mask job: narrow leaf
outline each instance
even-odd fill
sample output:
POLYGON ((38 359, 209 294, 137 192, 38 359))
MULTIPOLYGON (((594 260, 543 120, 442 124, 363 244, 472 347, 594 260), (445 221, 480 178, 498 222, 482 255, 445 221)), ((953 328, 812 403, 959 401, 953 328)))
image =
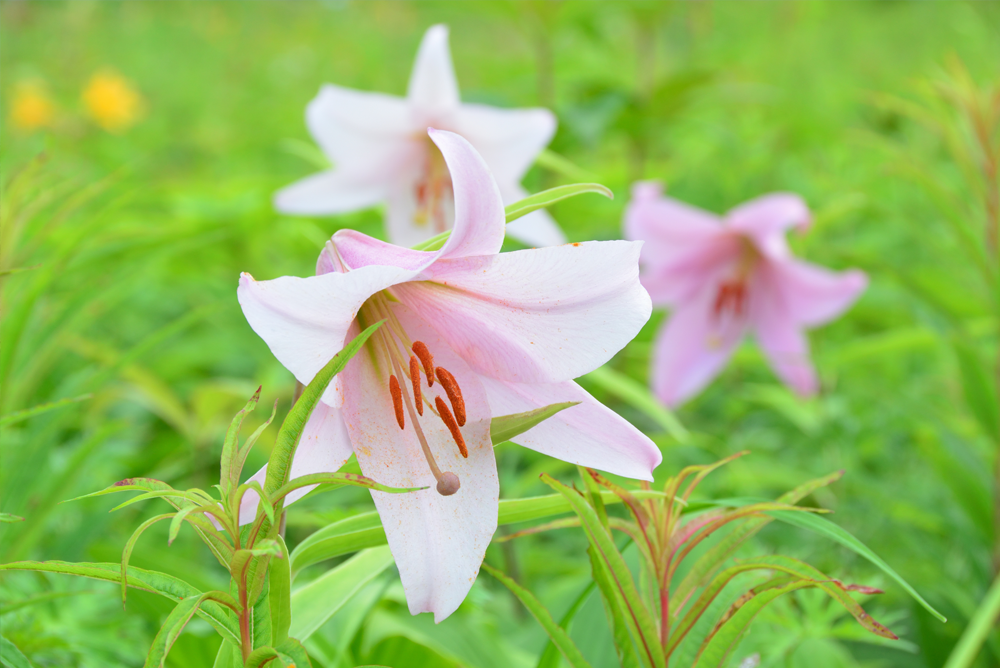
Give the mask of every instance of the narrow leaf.
POLYGON ((362 475, 351 473, 317 473, 298 477, 290 481, 274 492, 271 497, 275 504, 284 499, 286 495, 298 489, 318 484, 333 485, 330 489, 342 486, 357 486, 389 493, 400 493, 424 490, 428 487, 396 488, 383 485, 362 475))
POLYGON ((220 480, 223 497, 228 498, 231 491, 239 486, 240 475, 242 467, 237 465, 239 450, 239 432, 246 415, 253 411, 259 401, 261 386, 258 386, 256 391, 245 406, 233 419, 227 432, 224 442, 220 462, 221 473, 220 480))
POLYGON ((996 627, 997 620, 1000 615, 1000 576, 998 576, 990 587, 962 635, 959 641, 950 654, 944 668, 968 668, 974 664, 983 644, 996 627))
POLYGON ((24 521, 24 518, 16 515, 5 513, 0 513, 0 523, 14 523, 24 521))
POLYGON ((505 208, 506 222, 509 223, 534 211, 546 207, 568 198, 587 193, 595 193, 600 194, 610 199, 614 198, 612 191, 605 186, 597 183, 581 183, 555 187, 535 194, 509 205, 505 208))
POLYGON ((494 445, 510 440, 525 432, 561 411, 576 405, 581 402, 563 402, 553 404, 526 412, 508 415, 493 417, 491 421, 490 432, 491 440, 494 445))
POLYGON ((33 668, 31 663, 15 644, 0 634, 0 660, 6 668, 33 668))
POLYGON ((529 611, 543 628, 551 640, 573 668, 590 668, 590 664, 585 659, 565 629, 557 624, 548 610, 533 594, 500 571, 483 562, 482 568, 508 588, 529 611))
POLYGON ((279 536, 276 541, 281 550, 281 557, 271 559, 268 566, 270 615, 272 628, 271 635, 272 644, 279 645, 287 640, 291 621, 291 605, 290 592, 291 588, 290 567, 290 560, 287 548, 283 539, 279 536))
POLYGON ((943 622, 947 621, 945 617, 928 603, 924 598, 889 565, 869 548, 846 530, 818 515, 811 513, 792 512, 780 511, 768 511, 767 514, 780 521, 811 531, 828 538, 850 549, 878 567, 894 580, 922 606, 935 617, 943 622))
POLYGON ((171 518, 175 515, 171 513, 156 516, 145 521, 135 530, 128 540, 123 550, 121 559, 120 570, 124 575, 121 579, 121 588, 123 607, 125 606, 127 593, 128 564, 131 554, 138 539, 147 528, 160 521, 171 518))
POLYGON ((302 641, 306 640, 359 591, 383 572, 394 562, 388 547, 379 547, 362 551, 303 587, 293 592, 291 596, 291 624, 289 635, 302 641))
POLYGON ((17 423, 36 416, 76 403, 84 401, 91 398, 92 394, 87 394, 76 397, 63 399, 53 402, 43 404, 8 414, 0 417, 0 426, 6 426, 17 423))
MULTIPOLYGON (((0 571, 30 571, 63 574, 116 583, 121 582, 120 571, 120 564, 108 563, 77 563, 54 561, 39 562, 33 561, 0 564, 0 571)), ((202 593, 183 580, 167 574, 129 566, 127 570, 127 582, 129 587, 158 594, 176 602, 193 596, 197 596, 202 593)), ((208 621, 223 637, 239 644, 240 634, 238 628, 224 606, 212 601, 207 601, 199 607, 198 614, 208 621)))
POLYGON ((202 603, 213 596, 217 592, 207 592, 202 594, 183 599, 168 616, 155 637, 148 652, 144 668, 163 668, 167 655, 187 624, 193 617, 202 603))

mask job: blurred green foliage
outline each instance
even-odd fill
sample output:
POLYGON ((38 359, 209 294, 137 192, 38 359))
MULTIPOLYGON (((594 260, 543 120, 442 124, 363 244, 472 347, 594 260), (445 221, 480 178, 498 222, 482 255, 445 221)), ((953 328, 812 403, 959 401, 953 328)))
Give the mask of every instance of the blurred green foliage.
MULTIPOLYGON (((4 2, 0 3, 0 167, 3 189, 0 272, 0 415, 83 394, 89 398, 1 428, 0 510, 27 520, 0 526, 0 561, 29 558, 114 562, 133 527, 152 512, 134 506, 111 517, 109 500, 60 503, 133 474, 156 477, 179 487, 212 485, 227 421, 262 382, 264 400, 290 403, 294 382, 245 323, 234 296, 240 270, 261 278, 311 274, 319 246, 340 226, 382 235, 379 211, 316 219, 282 217, 270 207, 271 192, 313 170, 302 109, 324 82, 402 95, 417 44, 427 25, 446 22, 464 99, 504 106, 552 105, 562 123, 551 149, 615 191, 614 202, 587 195, 552 208, 571 240, 617 238, 631 180, 660 177, 675 197, 718 212, 772 189, 801 192, 816 213, 816 226, 792 245, 807 259, 836 268, 859 266, 873 278, 870 289, 848 316, 810 336, 825 392, 815 401, 799 402, 778 384, 751 343, 717 382, 678 413, 693 436, 680 445, 640 408, 584 380, 597 396, 655 437, 665 453, 658 480, 690 463, 706 463, 746 448, 754 452, 706 482, 704 494, 772 497, 804 480, 845 468, 845 479, 813 499, 890 563, 952 621, 942 626, 855 556, 812 535, 776 525, 764 531, 752 549, 796 555, 839 579, 885 585, 886 595, 866 604, 905 641, 871 644, 819 597, 801 593, 769 611, 751 632, 741 659, 759 653, 762 666, 941 666, 992 580, 994 443, 965 402, 968 359, 992 359, 998 335, 986 290, 926 184, 938 184, 962 200, 972 187, 938 135, 881 100, 886 94, 916 101, 923 81, 945 78, 948 58, 958 58, 983 85, 1000 77, 1000 4, 888 2, 476 2, 4 2), (90 116, 82 92, 97 72, 117 72, 141 98, 131 125, 108 130, 90 116), (51 114, 38 130, 17 122, 14 108, 28 85, 47 96, 51 114)), ((316 666, 535 666, 547 638, 504 589, 484 573, 459 612, 440 626, 407 613, 397 577, 390 572, 363 588, 307 644, 316 666)), ((113 586, 18 573, 0 579, 3 632, 38 666, 138 666, 170 604, 136 592, 123 613, 113 586)), ((491 546, 487 559, 527 586, 560 618, 591 580, 583 535, 568 529, 491 546)), ((166 548, 166 526, 158 525, 138 544, 132 564, 182 574, 200 589, 223 587, 226 576, 189 533, 166 548)), ((538 473, 573 479, 572 467, 506 444, 497 449, 504 498, 544 492, 538 473)), ((287 520, 290 547, 315 529, 372 505, 366 491, 350 489, 293 506, 287 520)), ((617 665, 599 598, 590 594, 573 622, 572 635, 593 666, 617 665)), ((208 625, 196 620, 171 653, 168 666, 212 666, 219 640, 208 625)), ((659 314, 611 366, 645 382, 652 335, 663 319, 659 314)), ((580 179, 538 166, 525 179, 531 191, 580 179)), ((276 430, 266 431, 248 466, 263 464, 276 430)), ((1000 662, 1000 637, 993 636, 979 664, 1000 662)))

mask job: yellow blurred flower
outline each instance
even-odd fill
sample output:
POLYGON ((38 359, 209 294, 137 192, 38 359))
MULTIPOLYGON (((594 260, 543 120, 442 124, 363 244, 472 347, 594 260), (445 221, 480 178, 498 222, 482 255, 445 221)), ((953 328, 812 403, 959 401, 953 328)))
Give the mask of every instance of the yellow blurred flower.
POLYGON ((106 130, 110 132, 122 131, 132 125, 138 118, 142 110, 142 98, 127 79, 112 71, 105 71, 96 74, 91 78, 82 96, 87 111, 93 120, 106 130))
POLYGON ((12 124, 19 129, 31 131, 51 125, 55 115, 55 106, 41 82, 31 81, 33 82, 22 82, 15 87, 10 117, 12 124))

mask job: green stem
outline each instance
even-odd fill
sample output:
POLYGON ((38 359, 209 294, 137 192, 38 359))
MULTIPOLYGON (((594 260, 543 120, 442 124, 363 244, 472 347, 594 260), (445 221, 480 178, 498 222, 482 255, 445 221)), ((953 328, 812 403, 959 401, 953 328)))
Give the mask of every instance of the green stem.
POLYGON ((1000 575, 994 581, 979 607, 974 614, 968 626, 946 662, 944 668, 967 668, 972 665, 979 653, 981 647, 990 633, 993 629, 1000 614, 1000 575))

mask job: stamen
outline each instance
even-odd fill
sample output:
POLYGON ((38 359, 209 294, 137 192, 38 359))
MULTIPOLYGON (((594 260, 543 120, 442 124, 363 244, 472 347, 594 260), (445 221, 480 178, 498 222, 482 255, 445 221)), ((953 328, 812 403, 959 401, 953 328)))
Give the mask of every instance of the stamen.
MULTIPOLYGON (((405 404, 423 453, 433 476, 437 482, 437 491, 444 496, 449 496, 458 491, 460 484, 458 476, 451 472, 442 472, 438 466, 424 435, 410 398, 409 394, 402 394, 402 398, 405 404)), ((401 365, 392 358, 390 362, 398 373, 402 375, 401 365)), ((382 331, 377 333, 382 336, 382 331)))
POLYGON ((429 387, 432 387, 434 383, 434 362, 433 357, 426 345, 421 341, 415 341, 412 346, 412 351, 420 360, 424 368, 429 387))
POLYGON ((459 385, 453 375, 448 371, 441 367, 437 367, 436 372, 437 378, 444 388, 454 411, 455 417, 459 426, 464 426, 466 422, 466 413, 464 401, 459 385))
POLYGON ((395 375, 390 375, 389 386, 395 412, 396 419, 400 429, 405 429, 404 414, 402 400, 402 392, 398 380, 395 375))
POLYGON ((438 480, 436 488, 439 494, 443 496, 448 496, 452 495, 458 491, 460 487, 460 481, 457 475, 449 471, 450 472, 444 472, 438 480))
POLYGON ((409 371, 417 412, 421 417, 423 414, 423 405, 421 387, 420 365, 416 357, 411 355, 409 362, 409 371))
POLYGON ((449 429, 463 458, 468 458, 468 452, 466 444, 460 431, 459 426, 447 405, 439 396, 435 398, 435 403, 442 420, 449 429))

